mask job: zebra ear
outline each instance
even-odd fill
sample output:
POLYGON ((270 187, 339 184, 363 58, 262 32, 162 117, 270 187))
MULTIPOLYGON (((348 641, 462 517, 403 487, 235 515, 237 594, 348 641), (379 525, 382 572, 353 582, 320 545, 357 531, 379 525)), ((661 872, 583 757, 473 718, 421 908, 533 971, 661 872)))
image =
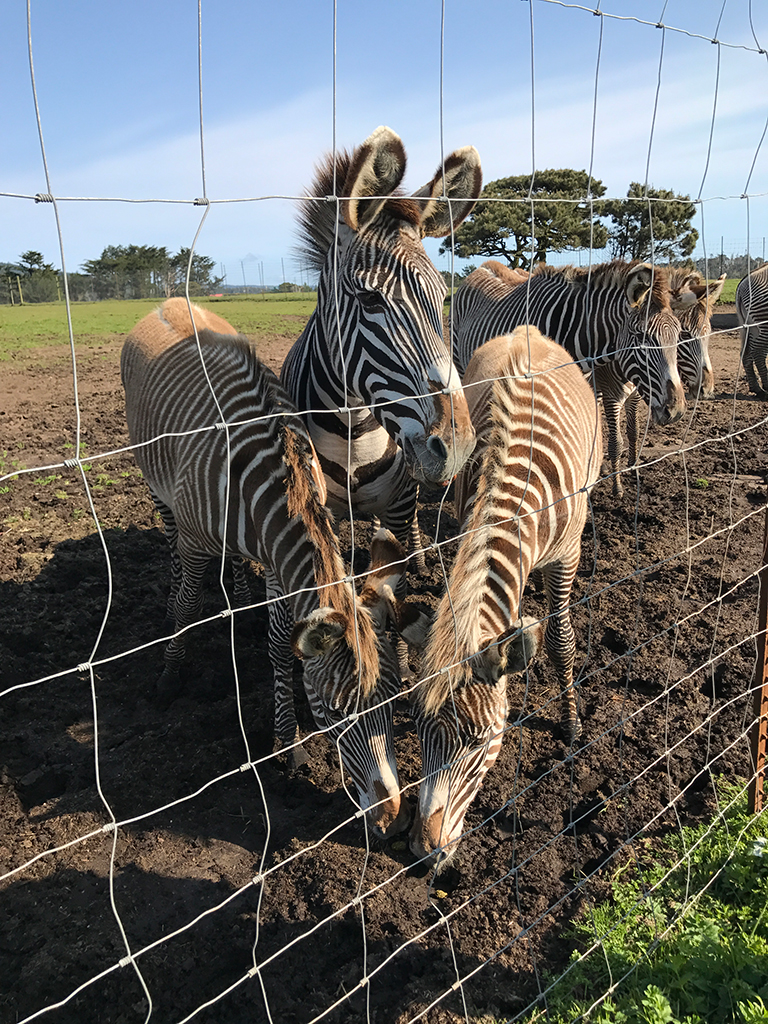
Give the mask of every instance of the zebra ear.
POLYGON ((444 237, 454 229, 471 213, 482 189, 482 170, 478 152, 472 145, 458 149, 449 155, 430 181, 412 195, 414 199, 427 199, 422 208, 421 225, 422 236, 444 237))
POLYGON ((375 218, 401 181, 405 172, 406 158, 403 144, 399 136, 386 126, 380 126, 354 151, 341 195, 348 197, 342 200, 341 207, 344 220, 353 231, 358 231, 375 218))
POLYGON ((723 288, 727 276, 724 272, 717 280, 715 283, 707 285, 707 301, 710 311, 719 298, 723 288))
POLYGON ((397 630, 402 638, 419 652, 423 653, 426 648, 427 641, 434 617, 431 609, 419 603, 402 601, 398 605, 398 613, 397 630))
POLYGON ((653 277, 653 267, 649 264, 641 264, 634 268, 629 276, 626 283, 625 289, 628 300, 633 306, 640 304, 645 297, 652 285, 653 277))
POLYGON ((698 274, 692 274, 687 276, 679 286, 671 291, 670 304, 673 310, 683 310, 696 304, 700 299, 706 295, 707 290, 706 285, 701 279, 698 274))
POLYGON ((347 625, 346 618, 342 613, 326 607, 316 609, 306 618, 295 624, 291 636, 291 642, 295 655, 302 660, 314 657, 325 656, 345 634, 347 625))
POLYGON ((489 685, 496 685, 502 676, 522 673, 535 656, 544 638, 545 624, 541 621, 525 615, 508 630, 491 640, 478 652, 474 675, 489 685))

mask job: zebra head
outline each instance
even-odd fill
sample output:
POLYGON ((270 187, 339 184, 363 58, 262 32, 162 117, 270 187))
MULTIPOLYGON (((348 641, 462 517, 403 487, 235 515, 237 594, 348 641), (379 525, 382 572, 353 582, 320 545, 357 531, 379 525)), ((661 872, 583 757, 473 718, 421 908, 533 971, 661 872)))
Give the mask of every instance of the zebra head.
POLYGON ((677 350, 680 333, 680 324, 672 309, 668 277, 664 269, 645 264, 628 264, 624 286, 625 295, 628 302, 619 333, 616 358, 623 375, 634 384, 649 407, 655 424, 663 425, 674 422, 681 417, 685 408, 685 397, 677 365, 677 350))
POLYGON ((336 608, 320 607, 296 625, 292 639, 294 650, 304 662, 304 685, 315 722, 337 746, 343 767, 354 780, 360 806, 377 835, 384 837, 404 830, 411 820, 408 805, 401 798, 393 741, 393 702, 401 686, 397 660, 385 630, 407 621, 404 631, 415 628, 415 617, 393 594, 405 569, 403 548, 389 531, 380 529, 372 541, 370 573, 356 603, 354 623, 336 608))
POLYGON ((380 127, 350 155, 343 152, 320 167, 312 194, 323 201, 305 204, 301 216, 304 255, 320 270, 316 316, 344 408, 367 408, 403 452, 409 472, 420 483, 445 483, 454 477, 473 449, 475 439, 459 377, 442 334, 442 313, 447 287, 422 246, 422 238, 449 235, 472 210, 483 184, 479 156, 473 146, 452 152, 430 181, 410 197, 399 191, 407 163, 402 141, 390 128, 380 127), (342 197, 335 204, 326 201, 333 193, 342 197))
POLYGON ((543 641, 544 623, 524 616, 509 630, 494 639, 486 639, 474 657, 455 668, 461 678, 458 686, 451 678, 452 671, 438 673, 423 684, 415 699, 414 715, 422 749, 422 777, 416 814, 410 835, 410 849, 415 856, 438 863, 438 870, 454 856, 463 831, 464 817, 486 774, 497 758, 504 735, 508 710, 507 693, 507 676, 524 671, 543 641))
POLYGON ((688 271, 682 268, 672 268, 670 272, 671 305, 680 323, 680 341, 678 347, 678 366, 682 380, 693 395, 708 398, 714 394, 714 375, 708 348, 711 329, 711 317, 714 305, 721 293, 726 277, 724 273, 716 282, 709 284, 697 271, 688 271))

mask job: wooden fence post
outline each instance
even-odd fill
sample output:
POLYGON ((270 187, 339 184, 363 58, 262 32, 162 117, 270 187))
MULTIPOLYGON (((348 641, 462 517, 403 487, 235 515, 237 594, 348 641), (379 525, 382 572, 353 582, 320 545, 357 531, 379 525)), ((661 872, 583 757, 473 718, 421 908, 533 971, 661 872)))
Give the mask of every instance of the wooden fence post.
POLYGON ((766 638, 768 627, 768 505, 766 511, 762 567, 758 575, 759 587, 759 606, 756 672, 753 709, 754 719, 752 729, 751 744, 753 776, 750 782, 748 793, 749 809, 752 814, 762 811, 764 799, 764 781, 766 777, 766 763, 768 759, 768 644, 766 638))

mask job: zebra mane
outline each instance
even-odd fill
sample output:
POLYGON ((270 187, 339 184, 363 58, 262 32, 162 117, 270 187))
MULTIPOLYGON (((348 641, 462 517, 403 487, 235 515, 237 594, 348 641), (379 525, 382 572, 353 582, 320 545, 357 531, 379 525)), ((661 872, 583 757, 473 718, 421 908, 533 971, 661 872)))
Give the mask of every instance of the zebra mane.
MULTIPOLYGON (((344 197, 346 180, 355 155, 341 149, 336 153, 335 161, 332 153, 327 154, 316 167, 313 183, 305 192, 306 198, 301 201, 298 216, 299 242, 294 248, 297 257, 319 272, 323 270, 328 252, 334 243, 339 225, 344 223, 343 214, 337 216, 337 204, 326 197, 332 196, 344 197)), ((421 218, 421 207, 397 189, 382 210, 396 219, 419 225, 421 218)))
POLYGON ((480 632, 479 607, 486 589, 486 581, 491 554, 489 527, 497 522, 498 514, 489 498, 503 482, 503 454, 508 446, 500 405, 511 384, 504 376, 512 376, 518 371, 510 358, 507 366, 499 369, 499 378, 493 382, 490 398, 491 429, 483 450, 474 501, 461 528, 462 537, 450 575, 447 588, 449 592, 441 600, 424 655, 424 676, 428 677, 416 691, 416 705, 428 716, 435 716, 448 700, 453 690, 466 686, 473 678, 471 656, 477 653, 481 639, 480 632), (440 671, 447 666, 452 666, 449 672, 440 671))
MULTIPOLYGON (((575 288, 589 288, 597 290, 606 290, 614 288, 624 288, 629 277, 637 267, 643 265, 643 261, 635 260, 629 262, 619 259, 587 267, 578 267, 571 265, 556 267, 546 264, 538 264, 531 273, 531 277, 560 277, 575 288)), ((651 295, 654 302, 664 307, 670 304, 670 287, 668 270, 664 267, 654 267, 651 295)))
POLYGON ((367 608, 356 602, 350 584, 344 581, 346 575, 330 513, 318 498, 311 468, 312 448, 303 432, 285 424, 282 428, 288 511, 290 517, 300 517, 314 551, 314 571, 320 606, 332 608, 343 615, 346 622, 345 641, 357 663, 363 695, 370 693, 376 685, 380 673, 378 642, 371 616, 367 608))

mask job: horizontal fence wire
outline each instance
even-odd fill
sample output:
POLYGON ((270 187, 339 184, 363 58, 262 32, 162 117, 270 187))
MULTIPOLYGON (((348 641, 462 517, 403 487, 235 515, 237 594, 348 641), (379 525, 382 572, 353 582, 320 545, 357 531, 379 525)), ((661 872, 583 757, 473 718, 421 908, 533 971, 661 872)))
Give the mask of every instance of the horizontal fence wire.
MULTIPOLYGON (((604 466, 593 483, 519 507, 492 521, 521 537, 546 517, 554 525, 580 495, 588 504, 581 553, 568 603, 574 627, 577 706, 584 731, 577 742, 557 731, 568 696, 554 668, 558 617, 531 573, 519 610, 544 650, 505 684, 507 707, 482 751, 499 748, 453 839, 446 810, 435 850, 419 850, 429 831, 425 795, 447 776, 445 806, 479 773, 478 744, 461 679, 470 689, 490 670, 457 628, 453 656, 410 650, 394 690, 323 709, 296 673, 294 692, 301 735, 292 743, 275 744, 271 657, 288 606, 321 608, 341 588, 350 601, 355 672, 363 680, 365 615, 388 625, 379 629, 380 666, 397 662, 397 625, 451 614, 454 626, 476 577, 455 578, 461 556, 491 534, 488 522, 456 518, 457 485, 422 483, 411 548, 368 566, 377 524, 348 491, 334 525, 344 569, 334 581, 275 588, 274 573, 255 560, 244 569, 247 601, 225 543, 206 572, 202 606, 189 623, 164 622, 168 559, 159 517, 134 459, 181 440, 224 451, 222 493, 197 496, 200 504, 221 502, 222 523, 238 513, 240 439, 248 432, 282 438, 299 428, 292 408, 268 408, 257 415, 229 416, 226 389, 217 383, 199 309, 218 310, 212 298, 194 297, 192 263, 212 218, 237 203, 242 207, 288 201, 332 210, 329 272, 288 257, 288 274, 330 297, 334 327, 325 341, 343 367, 344 401, 303 407, 304 424, 335 411, 351 454, 355 423, 369 409, 380 423, 446 402, 455 441, 466 405, 493 382, 537 394, 575 362, 482 378, 464 389, 424 377, 404 396, 362 401, 346 345, 346 281, 340 265, 355 225, 333 165, 333 188, 319 202, 306 194, 216 195, 204 112, 207 73, 203 0, 196 4, 200 196, 165 198, 58 195, 56 162, 48 161, 33 0, 27 0, 29 74, 44 177, 39 192, 0 190, 0 200, 51 205, 59 246, 68 343, 65 399, 61 359, 23 351, 10 365, 15 397, 4 417, 0 493, 5 499, 1 681, 0 1012, 3 1020, 321 1021, 466 1023, 594 1019, 630 992, 636 1001, 653 997, 646 971, 723 886, 756 866, 759 886, 764 819, 745 816, 746 795, 763 790, 765 553, 761 556, 768 464, 762 398, 746 391, 734 324, 712 328, 713 398, 692 396, 677 423, 655 425, 648 410, 641 413, 636 465, 604 466), (106 341, 99 361, 74 328, 60 203, 200 207, 180 298, 191 322, 204 385, 196 399, 216 410, 202 425, 130 441, 125 425, 118 346, 106 341), (393 799, 382 780, 366 797, 348 750, 362 736, 368 766, 396 752, 400 831, 381 835, 393 799), (157 685, 165 649, 184 639, 189 649, 175 701, 164 702, 157 685), (425 693, 446 693, 443 729, 455 739, 428 759, 425 693), (615 944, 628 931, 630 956, 615 944)), ((659 34, 659 98, 670 35, 754 61, 766 56, 752 27, 752 43, 737 42, 722 11, 714 35, 558 0, 530 2, 524 21, 531 58, 531 165, 535 167, 538 105, 534 68, 548 58, 538 21, 569 11, 600 20, 591 152, 595 153, 606 23, 659 34)), ((702 219, 715 203, 765 197, 761 139, 740 171, 744 189, 706 191, 720 77, 700 193, 693 201, 702 219)), ((247 331, 248 341, 276 371, 288 348, 273 326, 247 331)), ((440 45, 440 154, 451 6, 443 4, 433 32, 440 45)), ((337 28, 345 13, 332 4, 332 151, 337 152, 337 28)), ((614 357, 644 359, 644 343, 609 345, 598 359, 576 360, 585 372, 614 357)), ((751 225, 744 243, 728 240, 730 256, 764 256, 763 224, 751 225)), ((709 237, 692 255, 706 260, 707 277, 726 255, 709 237)), ((525 497, 544 441, 533 442, 522 473, 525 497)), ((438 270, 457 275, 467 263, 449 253, 433 257, 438 270)), ((593 265, 610 258, 607 250, 586 249, 566 262, 593 265)), ((652 113, 645 174, 647 185, 659 103, 652 113)), ((266 279, 286 282, 286 260, 267 268, 266 279)), ((383 202, 391 197, 368 187, 360 204, 383 202)), ((248 267, 266 293, 264 261, 248 267)), ((379 510, 385 517, 401 498, 394 489, 379 510)), ((444 313, 446 334, 455 329, 455 302, 444 313)), ((447 168, 438 200, 452 197, 447 168)), ((535 209, 536 197, 505 201, 535 209)))

